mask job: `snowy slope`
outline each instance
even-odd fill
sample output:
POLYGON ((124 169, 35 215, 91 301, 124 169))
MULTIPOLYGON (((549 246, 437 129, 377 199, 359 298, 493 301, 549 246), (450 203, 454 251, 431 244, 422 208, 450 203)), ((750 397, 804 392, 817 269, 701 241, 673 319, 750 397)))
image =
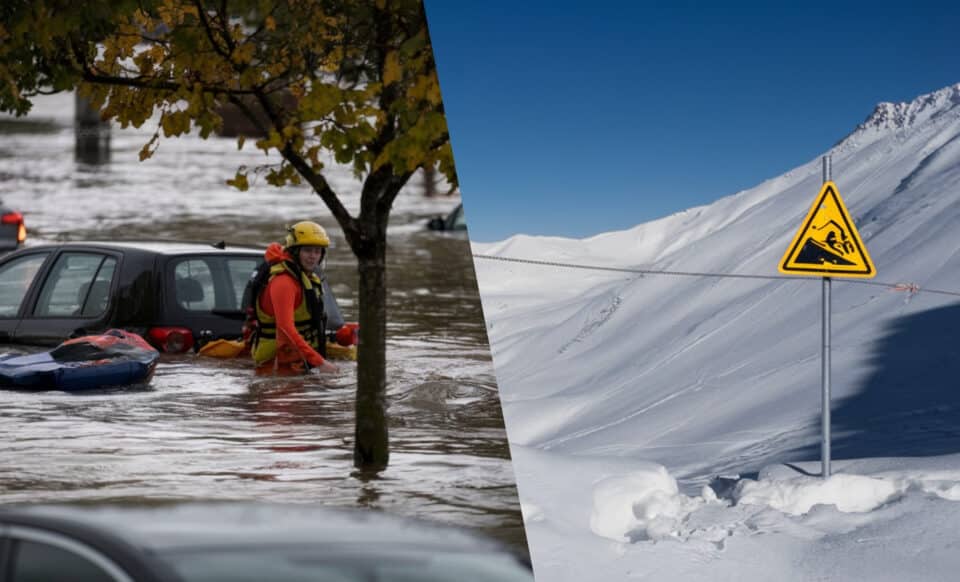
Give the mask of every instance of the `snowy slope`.
MULTIPOLYGON (((635 275, 478 260, 477 269, 521 495, 538 519, 527 523, 539 580, 579 580, 567 562, 577 557, 592 563, 584 547, 611 543, 590 526, 611 521, 617 530, 617 509, 602 508, 603 479, 629 474, 626 513, 643 505, 632 495, 650 485, 648 463, 662 465, 679 483, 674 510, 681 516, 702 515, 715 501, 701 495, 702 487, 718 475, 752 475, 769 465, 819 460, 820 279, 745 279, 635 275)), ((837 279, 833 286, 834 459, 895 458, 864 469, 880 475, 901 467, 897 458, 960 454, 960 393, 954 381, 960 374, 960 296, 930 292, 960 290, 960 83, 904 104, 880 103, 866 120, 832 149, 833 177, 878 270, 877 286, 837 279), (895 290, 894 283, 913 283, 922 289, 916 294, 895 290)), ((818 158, 747 191, 634 228, 581 240, 521 236, 474 248, 480 254, 572 263, 672 271, 777 275, 776 265, 821 186, 821 164, 818 158)), ((800 528, 778 541, 785 579, 804 579, 797 569, 811 541, 865 527, 838 518, 817 534, 800 528)), ((654 575, 647 562, 660 552, 630 537, 614 554, 620 567, 606 572, 614 579, 626 571, 654 575)), ((895 499, 922 523, 926 506, 958 505, 914 485, 883 501, 871 515, 881 515, 895 499)), ((960 460, 937 461, 944 488, 960 478, 960 460)), ((660 572, 697 579, 708 570, 668 568, 660 572)), ((716 502, 732 512, 743 506, 733 494, 716 502)), ((908 471, 895 478, 891 492, 914 475, 908 471)), ((662 552, 667 563, 690 550, 662 552)), ((737 540, 739 528, 719 529, 737 540)), ((737 542, 749 555, 756 548, 737 542)), ((845 542, 828 545, 840 552, 845 542)), ((819 464, 802 465, 815 473, 819 464)))

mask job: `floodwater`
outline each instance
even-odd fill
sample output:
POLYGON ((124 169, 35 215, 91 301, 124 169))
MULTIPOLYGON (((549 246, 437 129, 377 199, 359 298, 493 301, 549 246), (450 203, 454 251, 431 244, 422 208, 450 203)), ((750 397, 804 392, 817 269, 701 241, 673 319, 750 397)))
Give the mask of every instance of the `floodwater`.
MULTIPOLYGON (((452 210, 459 198, 422 196, 415 183, 398 197, 389 229, 388 274, 388 384, 391 448, 391 467, 372 480, 354 473, 352 462, 356 363, 341 361, 338 375, 287 379, 255 379, 249 361, 212 359, 193 355, 163 356, 150 385, 84 393, 0 391, 0 502, 186 499, 222 499, 300 502, 369 507, 483 530, 526 552, 526 542, 468 242, 464 235, 426 232, 425 219, 452 210)), ((0 199, 26 216, 29 244, 66 239, 166 239, 261 244, 280 239, 285 224, 312 218, 327 227, 334 242, 326 269, 347 321, 356 320, 357 263, 321 200, 304 188, 277 189, 254 180, 250 192, 240 193, 223 184, 238 167, 274 162, 249 144, 239 151, 235 140, 191 137, 163 140, 155 157, 141 164, 136 154, 155 129, 113 131, 110 162, 90 166, 74 161, 71 97, 56 96, 41 103, 30 125, 0 119, 0 199)), ((356 213, 359 186, 348 170, 334 168, 329 181, 344 194, 347 208, 356 213)), ((0 351, 24 351, 29 348, 0 345, 0 351)))

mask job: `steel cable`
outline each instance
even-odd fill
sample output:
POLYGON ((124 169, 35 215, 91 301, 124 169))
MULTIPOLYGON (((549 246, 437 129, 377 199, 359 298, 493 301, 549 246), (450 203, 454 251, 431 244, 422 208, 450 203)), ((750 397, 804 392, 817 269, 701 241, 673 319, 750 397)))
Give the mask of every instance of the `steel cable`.
MULTIPOLYGON (((498 261, 554 267, 648 275, 726 278, 772 280, 813 280, 809 277, 782 275, 760 275, 729 273, 720 273, 689 271, 680 271, 615 267, 569 263, 478 254, 473 254, 474 259, 494 260, 498 261)), ((891 283, 853 279, 833 279, 837 281, 842 281, 847 283, 885 287, 895 291, 904 291, 914 294, 922 292, 960 297, 960 292, 944 290, 922 288, 912 283, 891 283)))

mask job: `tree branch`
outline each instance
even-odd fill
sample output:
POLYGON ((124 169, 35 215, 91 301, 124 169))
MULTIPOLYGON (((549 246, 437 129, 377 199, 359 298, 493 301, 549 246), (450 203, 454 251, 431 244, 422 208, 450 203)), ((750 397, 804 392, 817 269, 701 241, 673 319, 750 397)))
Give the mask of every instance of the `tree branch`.
POLYGON ((413 172, 407 172, 399 176, 391 176, 383 193, 377 203, 377 215, 384 218, 388 217, 394 201, 402 188, 412 176, 413 172))
POLYGON ((310 185, 318 196, 322 199, 340 225, 349 243, 353 246, 352 238, 356 238, 358 230, 356 220, 350 215, 324 177, 316 172, 293 148, 289 143, 280 151, 284 157, 310 185))
POLYGON ((236 48, 236 44, 231 35, 229 29, 229 21, 227 9, 227 0, 221 0, 219 19, 220 24, 219 28, 221 37, 225 44, 230 54, 232 54, 236 48))
POLYGON ((224 50, 220 45, 215 37, 208 17, 200 0, 194 0, 194 4, 197 8, 202 25, 211 44, 216 53, 222 57, 229 60, 230 56, 229 52, 224 50))
MULTIPOLYGON (((107 75, 88 65, 84 65, 81 77, 84 81, 95 84, 123 86, 146 89, 164 90, 175 92, 184 87, 188 87, 187 83, 179 83, 146 77, 122 77, 107 75)), ((213 86, 201 84, 201 92, 211 94, 247 95, 256 93, 252 90, 244 90, 213 86)))

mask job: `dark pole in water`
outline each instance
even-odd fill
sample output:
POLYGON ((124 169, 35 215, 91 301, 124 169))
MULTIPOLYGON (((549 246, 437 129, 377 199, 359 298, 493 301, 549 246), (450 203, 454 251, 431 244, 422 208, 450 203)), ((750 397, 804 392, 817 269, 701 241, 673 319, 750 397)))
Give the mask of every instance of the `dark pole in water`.
POLYGON ((432 197, 436 195, 436 171, 433 165, 427 165, 423 167, 424 189, 424 195, 427 197, 432 197))
POLYGON ((99 164, 108 163, 110 156, 110 128, 109 123, 102 120, 99 111, 93 108, 87 98, 75 93, 75 115, 74 124, 76 140, 75 145, 75 159, 79 162, 87 164, 99 164))

